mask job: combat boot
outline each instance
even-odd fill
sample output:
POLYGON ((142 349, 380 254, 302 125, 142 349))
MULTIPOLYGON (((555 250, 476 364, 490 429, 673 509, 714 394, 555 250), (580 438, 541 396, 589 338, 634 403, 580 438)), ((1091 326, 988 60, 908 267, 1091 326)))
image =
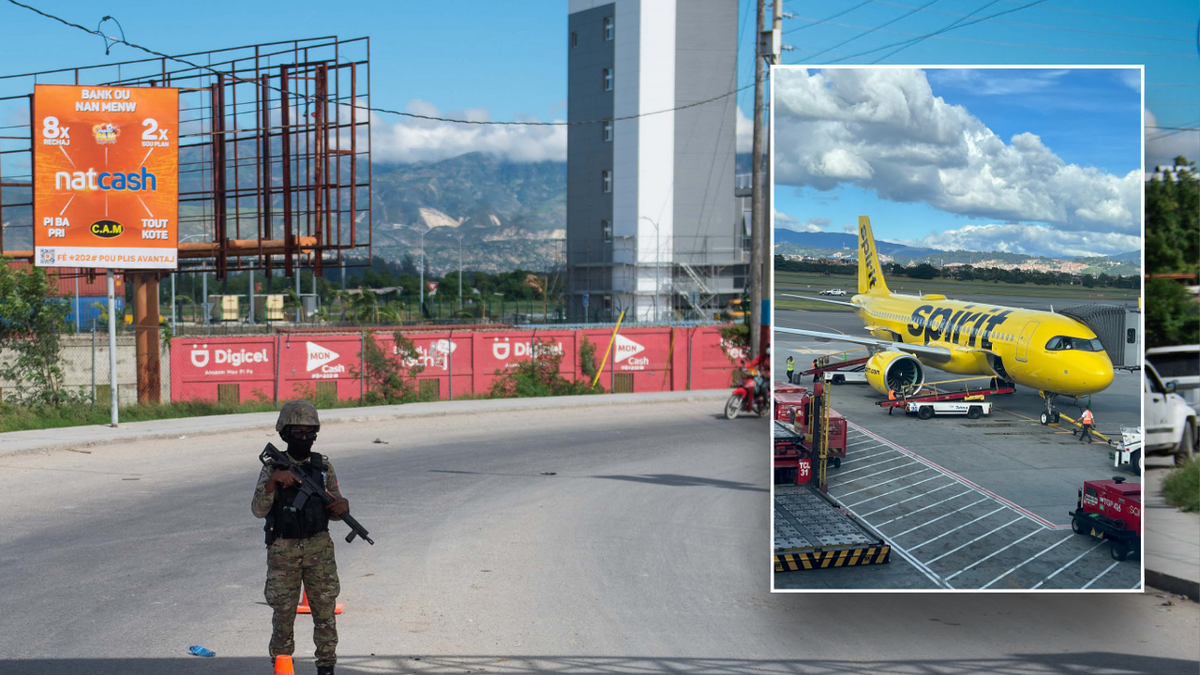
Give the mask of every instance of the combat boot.
POLYGON ((317 675, 334 675, 334 666, 317 666, 317 675))

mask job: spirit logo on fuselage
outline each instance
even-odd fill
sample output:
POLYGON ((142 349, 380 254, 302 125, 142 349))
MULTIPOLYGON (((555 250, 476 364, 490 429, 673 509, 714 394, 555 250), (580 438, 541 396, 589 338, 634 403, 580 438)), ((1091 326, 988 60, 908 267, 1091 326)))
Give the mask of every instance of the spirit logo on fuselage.
POLYGON ((877 283, 877 271, 875 268, 875 259, 872 249, 872 239, 866 225, 860 225, 860 236, 862 261, 865 265, 868 279, 868 290, 873 289, 877 283))
POLYGON ((914 337, 923 337, 924 344, 939 340, 957 344, 961 336, 966 336, 966 346, 975 347, 977 338, 981 349, 992 349, 991 339, 997 328, 1005 322, 1013 310, 1000 310, 1000 308, 988 308, 981 311, 971 311, 973 304, 957 311, 949 307, 937 307, 933 305, 923 305, 916 308, 912 313, 910 322, 907 327, 909 334, 914 337))

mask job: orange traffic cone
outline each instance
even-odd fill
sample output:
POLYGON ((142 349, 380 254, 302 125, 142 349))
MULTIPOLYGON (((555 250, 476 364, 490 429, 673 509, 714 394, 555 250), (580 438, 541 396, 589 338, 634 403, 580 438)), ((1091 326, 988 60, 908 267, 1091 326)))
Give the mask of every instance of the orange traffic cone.
MULTIPOLYGON (((302 597, 296 611, 300 614, 311 614, 311 609, 309 606, 307 599, 306 588, 302 593, 302 597)), ((335 615, 339 615, 343 613, 344 609, 344 603, 335 603, 335 615)))
POLYGON ((294 675, 292 659, 291 655, 279 655, 275 657, 274 671, 274 675, 294 675))

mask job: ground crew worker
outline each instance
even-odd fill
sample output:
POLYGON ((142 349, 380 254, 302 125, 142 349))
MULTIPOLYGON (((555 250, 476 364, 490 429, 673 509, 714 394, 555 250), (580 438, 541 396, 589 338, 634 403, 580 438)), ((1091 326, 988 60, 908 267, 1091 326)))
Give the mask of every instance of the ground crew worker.
POLYGON ((337 500, 327 507, 316 497, 309 498, 300 511, 290 507, 299 491, 300 482, 292 472, 269 465, 263 467, 252 499, 252 512, 256 517, 267 519, 264 528, 268 550, 268 570, 264 597, 274 611, 269 651, 273 663, 277 656, 294 654, 293 628, 302 585, 306 591, 314 626, 315 657, 318 675, 333 675, 338 641, 334 611, 340 587, 334 555, 334 546, 328 531, 328 521, 348 512, 348 501, 341 495, 334 470, 327 458, 310 451, 320 427, 317 409, 309 401, 297 400, 284 403, 275 426, 287 447, 287 454, 309 475, 337 500))
POLYGON ((790 384, 794 384, 794 360, 792 356, 788 356, 786 363, 786 367, 787 379, 790 384))
POLYGON ((1079 441, 1082 442, 1086 439, 1090 445, 1093 441, 1091 434, 1094 419, 1090 407, 1090 402, 1089 407, 1084 411, 1080 419, 1082 427, 1079 441))

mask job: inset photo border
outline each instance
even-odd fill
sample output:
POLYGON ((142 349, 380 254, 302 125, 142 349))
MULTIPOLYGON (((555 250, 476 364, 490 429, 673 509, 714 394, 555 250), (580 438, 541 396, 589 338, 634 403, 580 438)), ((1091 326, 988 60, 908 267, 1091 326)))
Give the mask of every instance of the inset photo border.
POLYGON ((777 66, 771 70, 769 155, 772 271, 773 383, 773 592, 1141 592, 1144 587, 1140 478, 1143 408, 1142 338, 1144 75, 1142 66, 777 66))

